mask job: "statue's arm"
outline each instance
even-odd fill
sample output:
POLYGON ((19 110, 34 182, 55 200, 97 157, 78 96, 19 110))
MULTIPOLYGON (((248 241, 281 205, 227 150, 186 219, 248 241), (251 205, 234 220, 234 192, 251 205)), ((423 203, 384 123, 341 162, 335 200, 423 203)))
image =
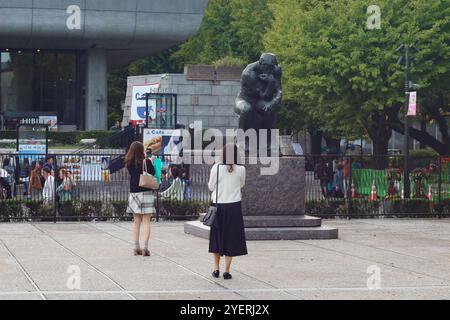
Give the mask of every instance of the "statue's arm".
POLYGON ((265 104, 264 111, 268 111, 270 110, 275 111, 279 109, 281 103, 282 97, 281 79, 282 75, 281 67, 277 66, 275 70, 274 78, 272 79, 273 83, 269 86, 271 90, 272 90, 276 91, 273 97, 270 101, 265 104))
POLYGON ((246 112, 250 111, 251 107, 250 103, 249 98, 253 96, 259 96, 258 90, 256 90, 257 86, 256 79, 256 74, 251 68, 247 68, 249 69, 244 70, 241 80, 241 91, 238 96, 236 100, 235 108, 235 112, 239 115, 246 112))

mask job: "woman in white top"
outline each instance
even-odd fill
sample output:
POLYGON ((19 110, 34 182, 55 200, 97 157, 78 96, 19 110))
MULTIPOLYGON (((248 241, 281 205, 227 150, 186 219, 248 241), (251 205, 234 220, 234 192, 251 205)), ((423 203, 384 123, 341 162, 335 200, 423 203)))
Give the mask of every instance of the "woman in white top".
POLYGON ((214 254, 214 264, 215 270, 212 275, 217 279, 220 275, 220 258, 225 255, 225 270, 223 277, 227 280, 232 278, 230 271, 231 263, 233 257, 248 254, 247 250, 243 218, 241 206, 241 189, 245 184, 246 170, 244 166, 238 165, 238 149, 236 145, 232 144, 228 144, 223 148, 222 160, 222 164, 215 164, 211 170, 210 178, 208 186, 212 194, 212 202, 216 204, 216 191, 218 182, 217 213, 218 227, 211 227, 210 236, 209 252, 214 254), (226 155, 229 155, 229 160, 226 155))

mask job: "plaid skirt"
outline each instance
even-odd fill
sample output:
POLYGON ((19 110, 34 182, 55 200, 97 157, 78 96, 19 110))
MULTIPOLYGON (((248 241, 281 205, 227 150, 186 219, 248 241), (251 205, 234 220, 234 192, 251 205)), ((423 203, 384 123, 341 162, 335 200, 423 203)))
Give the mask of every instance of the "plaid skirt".
POLYGON ((127 214, 153 214, 156 212, 154 204, 154 195, 152 191, 148 192, 130 193, 129 198, 127 209, 127 214))

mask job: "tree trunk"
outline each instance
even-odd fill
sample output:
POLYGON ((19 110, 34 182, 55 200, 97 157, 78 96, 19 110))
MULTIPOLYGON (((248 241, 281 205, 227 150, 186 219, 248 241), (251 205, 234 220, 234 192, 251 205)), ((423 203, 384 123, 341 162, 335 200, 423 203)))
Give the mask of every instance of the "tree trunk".
POLYGON ((392 129, 387 121, 387 115, 386 113, 389 109, 385 108, 384 112, 377 112, 372 115, 372 125, 370 125, 368 132, 371 139, 373 143, 373 152, 374 156, 372 164, 375 169, 382 170, 387 167, 388 159, 387 155, 388 151, 389 141, 392 135, 392 129))
POLYGON ((309 131, 309 132, 311 136, 311 154, 316 155, 320 155, 322 152, 322 144, 323 132, 321 131, 309 131))
MULTIPOLYGON (((376 134, 373 138, 371 135, 371 138, 373 142, 373 152, 374 156, 373 163, 374 168, 380 170, 384 170, 387 166, 388 160, 387 153, 388 155, 388 150, 389 142, 391 135, 386 132, 382 132, 384 133, 380 135, 376 134)), ((381 129, 382 131, 386 131, 386 129, 381 129)))
MULTIPOLYGON (((439 141, 425 130, 419 130, 413 127, 410 127, 410 137, 431 148, 441 155, 448 155, 450 152, 450 138, 448 134, 448 127, 445 118, 446 117, 434 115, 434 119, 438 119, 439 128, 442 134, 444 142, 439 141)), ((389 123, 393 130, 401 134, 404 134, 404 123, 399 120, 397 108, 399 111, 399 107, 392 107, 392 112, 389 112, 389 123)))

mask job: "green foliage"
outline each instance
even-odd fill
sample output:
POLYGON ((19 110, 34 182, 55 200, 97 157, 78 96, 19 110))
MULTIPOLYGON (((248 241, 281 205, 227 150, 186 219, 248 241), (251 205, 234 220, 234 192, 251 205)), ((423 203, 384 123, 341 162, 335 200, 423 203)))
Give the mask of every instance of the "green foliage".
POLYGON ((263 49, 262 38, 265 32, 270 26, 272 18, 271 14, 267 6, 267 0, 210 0, 205 12, 201 26, 197 34, 181 46, 180 50, 175 53, 172 57, 180 64, 210 64, 224 57, 229 56, 241 58, 247 64, 258 59, 263 49))
MULTIPOLYGON (((101 148, 115 148, 120 147, 120 139, 112 139, 117 132, 105 131, 75 131, 71 132, 49 132, 48 137, 50 146, 67 145, 71 145, 75 146, 79 144, 82 139, 96 139, 96 145, 101 148)), ((16 131, 0 131, 0 139, 16 140, 16 131)), ((15 142, 9 145, 10 147, 15 148, 16 144, 15 142)))
MULTIPOLYGON (((381 9, 382 17, 382 25, 380 30, 368 30, 366 24, 368 17, 366 11, 369 4, 365 1, 329 0, 287 0, 283 1, 269 0, 269 7, 275 17, 272 27, 264 37, 266 51, 271 51, 277 54, 283 67, 283 82, 285 99, 296 102, 296 107, 284 113, 290 118, 307 118, 306 125, 313 123, 322 130, 341 137, 357 136, 381 129, 371 116, 381 114, 384 118, 384 113, 391 108, 404 102, 403 90, 404 70, 396 64, 399 55, 394 50, 402 43, 415 43, 419 51, 416 55, 416 64, 412 70, 412 78, 418 83, 425 84, 419 95, 425 99, 439 88, 448 90, 450 48, 449 43, 449 0, 418 1, 382 0, 377 2, 381 9)), ((420 100, 419 110, 423 112, 426 101, 420 100)))
POLYGON ((434 158, 438 156, 438 153, 435 151, 431 149, 420 149, 416 150, 410 150, 409 153, 410 157, 413 158, 434 158))
POLYGON ((164 73, 177 73, 182 72, 183 66, 178 64, 171 56, 179 48, 175 46, 167 49, 157 54, 146 57, 138 60, 125 67, 109 72, 108 77, 108 101, 109 105, 108 112, 108 123, 109 127, 115 124, 115 121, 122 119, 123 113, 121 109, 121 102, 125 100, 127 85, 127 77, 130 76, 155 74, 164 73))
POLYGON ((54 211, 53 207, 43 203, 42 201, 31 201, 9 200, 2 200, 0 203, 0 222, 8 222, 12 218, 16 218, 14 221, 18 221, 17 218, 32 219, 40 221, 53 221, 54 217, 54 211))
POLYGON ((343 200, 327 199, 318 201, 306 201, 306 214, 326 218, 332 218, 342 216, 348 216, 355 218, 377 218, 381 217, 400 218, 414 218, 429 217, 441 214, 448 214, 450 210, 450 200, 442 200, 441 203, 434 203, 430 207, 430 201, 426 200, 401 200, 401 199, 385 201, 376 201, 370 202, 365 199, 354 199, 352 202, 352 210, 349 216, 348 203, 343 200))
POLYGON ((246 62, 243 59, 229 56, 224 57, 214 62, 213 65, 216 67, 244 67, 246 66, 246 62))
POLYGON ((209 203, 200 201, 189 201, 167 200, 161 200, 161 216, 166 219, 171 220, 183 220, 187 217, 196 218, 202 213, 206 213, 209 207, 209 203))

